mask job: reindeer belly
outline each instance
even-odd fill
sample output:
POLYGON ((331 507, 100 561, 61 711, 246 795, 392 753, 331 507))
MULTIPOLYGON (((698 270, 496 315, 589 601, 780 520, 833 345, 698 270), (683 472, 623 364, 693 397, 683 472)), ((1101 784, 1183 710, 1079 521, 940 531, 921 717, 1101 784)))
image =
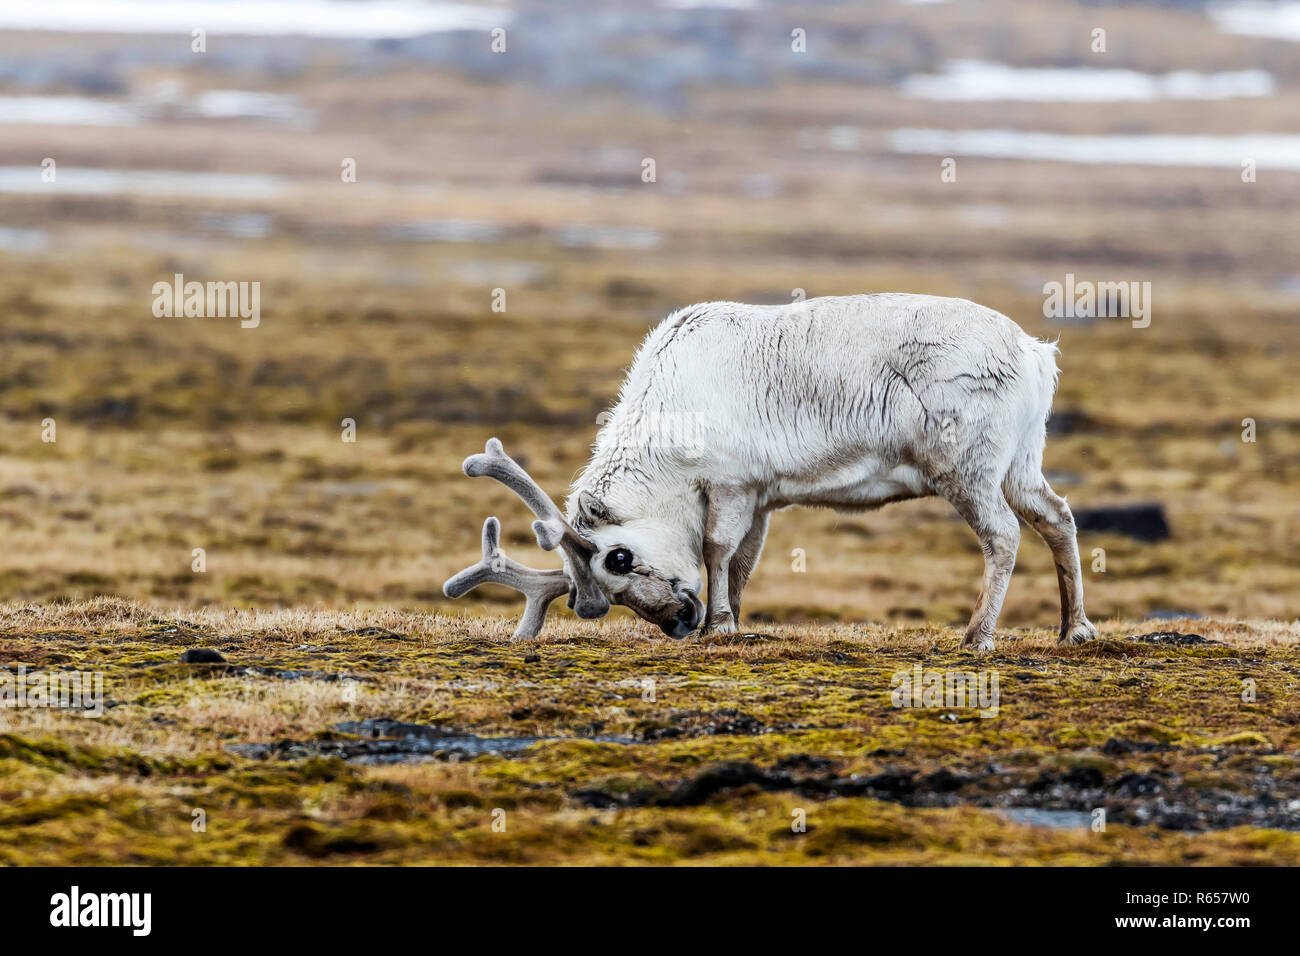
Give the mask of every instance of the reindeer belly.
POLYGON ((780 479, 771 486, 766 496, 773 507, 786 507, 796 505, 854 510, 875 508, 890 502, 925 496, 932 493, 920 472, 912 466, 872 459, 822 474, 780 479))

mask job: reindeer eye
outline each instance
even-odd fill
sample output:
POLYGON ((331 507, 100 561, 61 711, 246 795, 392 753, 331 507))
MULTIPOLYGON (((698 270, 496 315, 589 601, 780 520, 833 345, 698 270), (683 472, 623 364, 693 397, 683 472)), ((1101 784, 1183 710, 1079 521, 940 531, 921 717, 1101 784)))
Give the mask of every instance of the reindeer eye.
POLYGON ((604 566, 609 572, 620 575, 628 574, 633 569, 633 559, 632 552, 624 548, 617 548, 608 553, 604 561, 604 566))

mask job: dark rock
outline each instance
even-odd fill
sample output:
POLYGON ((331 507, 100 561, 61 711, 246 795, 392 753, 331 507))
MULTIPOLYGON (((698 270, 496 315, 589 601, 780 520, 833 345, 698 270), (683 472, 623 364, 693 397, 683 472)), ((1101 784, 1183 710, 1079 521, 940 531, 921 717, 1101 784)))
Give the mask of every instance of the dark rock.
POLYGON ((662 725, 642 726, 637 736, 645 742, 677 738, 683 736, 683 730, 678 727, 662 725))
POLYGON ((766 729, 766 725, 753 716, 745 714, 734 708, 725 708, 716 712, 713 716, 713 723, 705 732, 716 735, 754 735, 763 733, 766 729))
POLYGON ((1027 784, 1026 788, 1028 792, 1035 794, 1041 793, 1050 789, 1059 783, 1059 779, 1056 774, 1040 773, 1035 779, 1027 784))
POLYGON ((524 659, 524 663, 539 663, 541 660, 540 655, 536 653, 530 653, 525 655, 524 659))
POLYGON ((1077 529, 1081 532, 1102 533, 1116 533, 1144 542, 1153 542, 1169 538, 1171 533, 1162 505, 1155 503, 1083 509, 1077 509, 1073 511, 1077 529))
POLYGON ((1112 787, 1113 792, 1120 793, 1130 797, 1144 796, 1157 793, 1164 789, 1164 783, 1151 774, 1129 773, 1119 778, 1112 787))
POLYGON ((1104 782, 1104 778, 1101 772, 1093 767, 1077 766, 1069 769, 1063 776, 1063 782, 1072 786, 1087 789, 1100 788, 1104 782))
POLYGON ((1131 641, 1163 645, 1184 646, 1222 644, 1223 642, 1208 639, 1198 634, 1186 634, 1174 631, 1160 631, 1130 637, 1131 641))
POLYGON ((913 779, 914 771, 905 772, 884 772, 869 777, 862 781, 863 786, 869 790, 897 795, 907 794, 916 790, 916 783, 913 779))
POLYGON ((1100 788, 1105 781, 1101 772, 1095 768, 1084 766, 1075 766, 1062 773, 1048 771, 1040 772, 1034 780, 1028 783, 1026 789, 1031 793, 1037 794, 1050 793, 1058 794, 1067 791, 1094 790, 1100 788))
POLYGON ((1174 749, 1166 744, 1144 741, 1137 741, 1109 738, 1101 749, 1103 753, 1113 756, 1134 753, 1149 753, 1174 749))
POLYGON ((1204 825, 1197 815, 1182 810, 1175 809, 1157 811, 1154 818, 1155 825, 1163 829, 1182 831, 1192 831, 1204 829, 1204 825))
POLYGON ((570 794, 570 798, 583 807, 598 809, 613 809, 621 806, 622 802, 612 795, 601 790, 595 789, 583 789, 570 794))
POLYGON ((804 753, 799 753, 782 757, 774 766, 775 770, 783 772, 828 773, 834 769, 835 762, 826 757, 804 753))
POLYGON ((1084 430, 1092 425, 1092 421, 1085 413, 1074 410, 1061 410, 1052 412, 1046 423, 1046 430, 1049 435, 1062 435, 1084 430))
POLYGON ((717 793, 746 786, 755 785, 766 790, 790 788, 792 781, 788 775, 767 773, 751 763, 737 760, 708 768, 695 777, 684 781, 662 801, 670 806, 696 806, 704 803, 717 793))
POLYGON ((180 660, 184 663, 197 664, 201 663, 208 664, 225 663, 226 659, 217 651, 205 648, 191 648, 182 653, 180 660))
POLYGON ((923 777, 920 782, 922 788, 939 793, 948 793, 959 789, 967 783, 967 778, 955 774, 944 768, 923 777))
POLYGON ((674 738, 725 735, 749 736, 771 733, 789 727, 770 727, 758 719, 735 708, 723 708, 713 712, 673 709, 656 719, 642 721, 636 726, 635 735, 639 740, 650 741, 674 738))

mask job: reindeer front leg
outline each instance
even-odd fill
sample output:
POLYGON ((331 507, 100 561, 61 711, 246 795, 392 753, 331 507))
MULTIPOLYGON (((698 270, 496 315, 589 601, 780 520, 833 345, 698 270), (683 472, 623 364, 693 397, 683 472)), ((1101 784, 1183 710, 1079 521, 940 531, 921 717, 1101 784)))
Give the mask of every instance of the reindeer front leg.
POLYGON ((711 486, 706 491, 707 507, 702 555, 708 577, 708 598, 705 630, 720 633, 734 633, 737 628, 737 621, 732 609, 729 587, 731 563, 753 523, 756 495, 743 489, 711 486))

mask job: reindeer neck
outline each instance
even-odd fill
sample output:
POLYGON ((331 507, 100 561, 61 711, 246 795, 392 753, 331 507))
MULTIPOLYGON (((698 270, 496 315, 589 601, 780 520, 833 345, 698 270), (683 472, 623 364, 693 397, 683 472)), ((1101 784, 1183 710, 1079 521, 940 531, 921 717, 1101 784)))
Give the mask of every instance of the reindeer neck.
POLYGON ((675 464, 671 456, 654 447, 619 445, 602 431, 591 460, 574 485, 569 501, 575 502, 579 492, 586 491, 600 499, 620 521, 653 520, 679 526, 685 535, 695 539, 702 534, 703 504, 694 476, 675 464))

